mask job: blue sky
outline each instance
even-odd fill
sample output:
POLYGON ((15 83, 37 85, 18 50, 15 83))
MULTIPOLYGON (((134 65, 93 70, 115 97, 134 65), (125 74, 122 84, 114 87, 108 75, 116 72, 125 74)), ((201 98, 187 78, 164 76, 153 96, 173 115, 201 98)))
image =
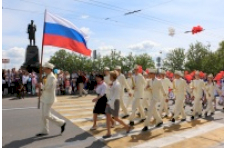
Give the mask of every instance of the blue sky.
MULTIPOLYGON (((206 45, 210 43, 213 51, 218 48, 218 43, 224 39, 224 0, 206 0, 202 1, 198 0, 127 0, 112 0, 53 0, 3 0, 2 3, 3 8, 17 9, 25 11, 19 11, 6 9, 2 9, 2 54, 3 58, 10 58, 11 63, 7 65, 7 69, 14 67, 18 68, 22 65, 25 59, 25 51, 28 44, 28 35, 26 31, 28 23, 33 19, 37 27, 36 38, 37 45, 41 51, 42 34, 43 30, 44 10, 46 9, 50 12, 65 18, 74 23, 77 27, 81 29, 89 35, 89 39, 87 44, 90 49, 95 49, 103 55, 108 54, 112 48, 121 51, 124 56, 131 52, 135 54, 147 53, 152 56, 154 60, 159 55, 159 51, 162 51, 164 57, 169 50, 179 47, 188 49, 189 44, 198 41, 202 42, 206 45), (191 30, 192 26, 200 25, 206 30, 196 35, 188 34, 184 34, 184 31, 191 30), (139 9, 143 10, 139 13, 125 16, 124 13, 139 9), (168 28, 171 27, 175 29, 175 35, 172 37, 168 35, 168 28), (105 18, 111 18, 106 21, 105 18)), ((48 60, 59 49, 54 47, 44 47, 44 62, 48 60)))

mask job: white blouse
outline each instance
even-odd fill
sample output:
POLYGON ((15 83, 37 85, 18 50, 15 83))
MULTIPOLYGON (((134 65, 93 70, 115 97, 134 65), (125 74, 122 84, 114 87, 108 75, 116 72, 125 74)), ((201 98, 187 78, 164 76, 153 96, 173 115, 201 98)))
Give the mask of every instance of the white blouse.
POLYGON ((119 99, 120 97, 121 86, 118 80, 117 80, 115 81, 114 81, 112 86, 110 90, 110 97, 108 99, 108 103, 107 104, 111 107, 109 108, 114 109, 114 104, 115 100, 119 99))
POLYGON ((107 86, 105 82, 101 83, 103 84, 97 85, 96 92, 98 95, 103 96, 107 93, 106 92, 107 86))

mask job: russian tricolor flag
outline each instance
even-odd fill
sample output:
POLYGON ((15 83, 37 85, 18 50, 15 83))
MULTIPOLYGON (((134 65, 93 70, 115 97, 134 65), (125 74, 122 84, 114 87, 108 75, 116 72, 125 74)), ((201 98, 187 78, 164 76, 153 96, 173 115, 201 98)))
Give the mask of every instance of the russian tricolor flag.
POLYGON ((67 20, 63 18, 56 16, 55 16, 48 12, 46 12, 45 15, 44 34, 43 41, 43 45, 49 45, 67 49, 77 52, 86 56, 91 56, 91 50, 87 48, 86 44, 87 40, 87 35, 85 34, 73 24, 67 20))

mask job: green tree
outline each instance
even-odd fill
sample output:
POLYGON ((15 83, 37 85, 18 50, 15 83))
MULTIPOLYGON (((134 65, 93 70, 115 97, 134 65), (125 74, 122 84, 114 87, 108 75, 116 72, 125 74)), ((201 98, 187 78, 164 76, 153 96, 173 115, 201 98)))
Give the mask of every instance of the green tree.
MULTIPOLYGON (((143 70, 144 70, 148 68, 154 68, 155 66, 155 64, 151 56, 146 53, 143 54, 135 56, 135 61, 134 59, 135 62, 134 63, 142 66, 143 70)), ((132 68, 133 70, 133 67, 132 68)))
POLYGON ((209 53, 208 47, 203 45, 202 43, 198 42, 194 44, 191 44, 186 54, 186 58, 187 62, 185 64, 185 68, 190 71, 195 70, 199 70, 203 71, 204 69, 203 59, 206 58, 209 53))
POLYGON ((163 68, 164 68, 171 71, 180 70, 184 70, 185 52, 184 54, 185 49, 181 48, 177 48, 177 49, 172 50, 168 53, 167 53, 166 57, 163 61, 163 68))

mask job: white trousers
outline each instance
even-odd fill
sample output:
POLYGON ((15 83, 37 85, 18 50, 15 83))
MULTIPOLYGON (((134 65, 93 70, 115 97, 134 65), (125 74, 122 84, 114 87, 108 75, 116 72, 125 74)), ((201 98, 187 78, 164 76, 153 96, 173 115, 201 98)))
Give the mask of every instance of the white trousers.
POLYGON ((120 91, 120 105, 123 111, 124 115, 128 115, 128 112, 126 107, 125 106, 123 98, 124 98, 124 91, 123 93, 124 89, 121 93, 120 91))
POLYGON ((193 112, 192 115, 195 116, 196 112, 198 115, 202 115, 202 109, 201 98, 194 98, 193 112))
POLYGON ((144 97, 141 101, 142 101, 142 107, 144 108, 148 108, 149 106, 149 99, 144 97))
POLYGON ((150 126, 150 121, 152 117, 156 120, 156 124, 160 123, 161 121, 162 123, 162 119, 159 114, 156 107, 157 103, 154 99, 151 99, 150 101, 150 105, 148 109, 147 116, 147 117, 144 124, 146 126, 150 126))
POLYGON ((177 119, 181 113, 182 119, 186 119, 186 115, 183 106, 184 108, 184 97, 180 98, 181 97, 177 97, 175 102, 174 113, 174 117, 172 118, 177 119))
POLYGON ((79 85, 79 95, 82 96, 84 94, 82 93, 87 94, 87 91, 84 90, 84 83, 79 83, 78 87, 79 85))
POLYGON ((215 98, 212 97, 206 98, 207 100, 207 105, 206 109, 203 114, 208 113, 208 115, 209 115, 214 112, 215 112, 215 110, 213 106, 213 99, 215 98))
POLYGON ((145 119, 145 115, 144 110, 141 103, 141 99, 139 98, 134 98, 134 100, 132 106, 132 113, 129 119, 131 121, 133 121, 135 117, 136 110, 138 107, 141 117, 141 119, 145 119))
POLYGON ((52 104, 48 104, 42 103, 42 129, 41 133, 43 133, 48 134, 49 132, 49 120, 56 124, 57 126, 61 127, 65 122, 64 120, 60 119, 52 114, 51 113, 51 108, 52 104))
POLYGON ((127 110, 128 109, 133 101, 134 97, 133 96, 129 97, 131 96, 128 96, 127 104, 126 105, 127 110))
POLYGON ((163 96, 160 100, 160 104, 159 113, 162 117, 163 109, 167 116, 169 114, 168 109, 168 102, 166 102, 166 98, 164 97, 163 96))

